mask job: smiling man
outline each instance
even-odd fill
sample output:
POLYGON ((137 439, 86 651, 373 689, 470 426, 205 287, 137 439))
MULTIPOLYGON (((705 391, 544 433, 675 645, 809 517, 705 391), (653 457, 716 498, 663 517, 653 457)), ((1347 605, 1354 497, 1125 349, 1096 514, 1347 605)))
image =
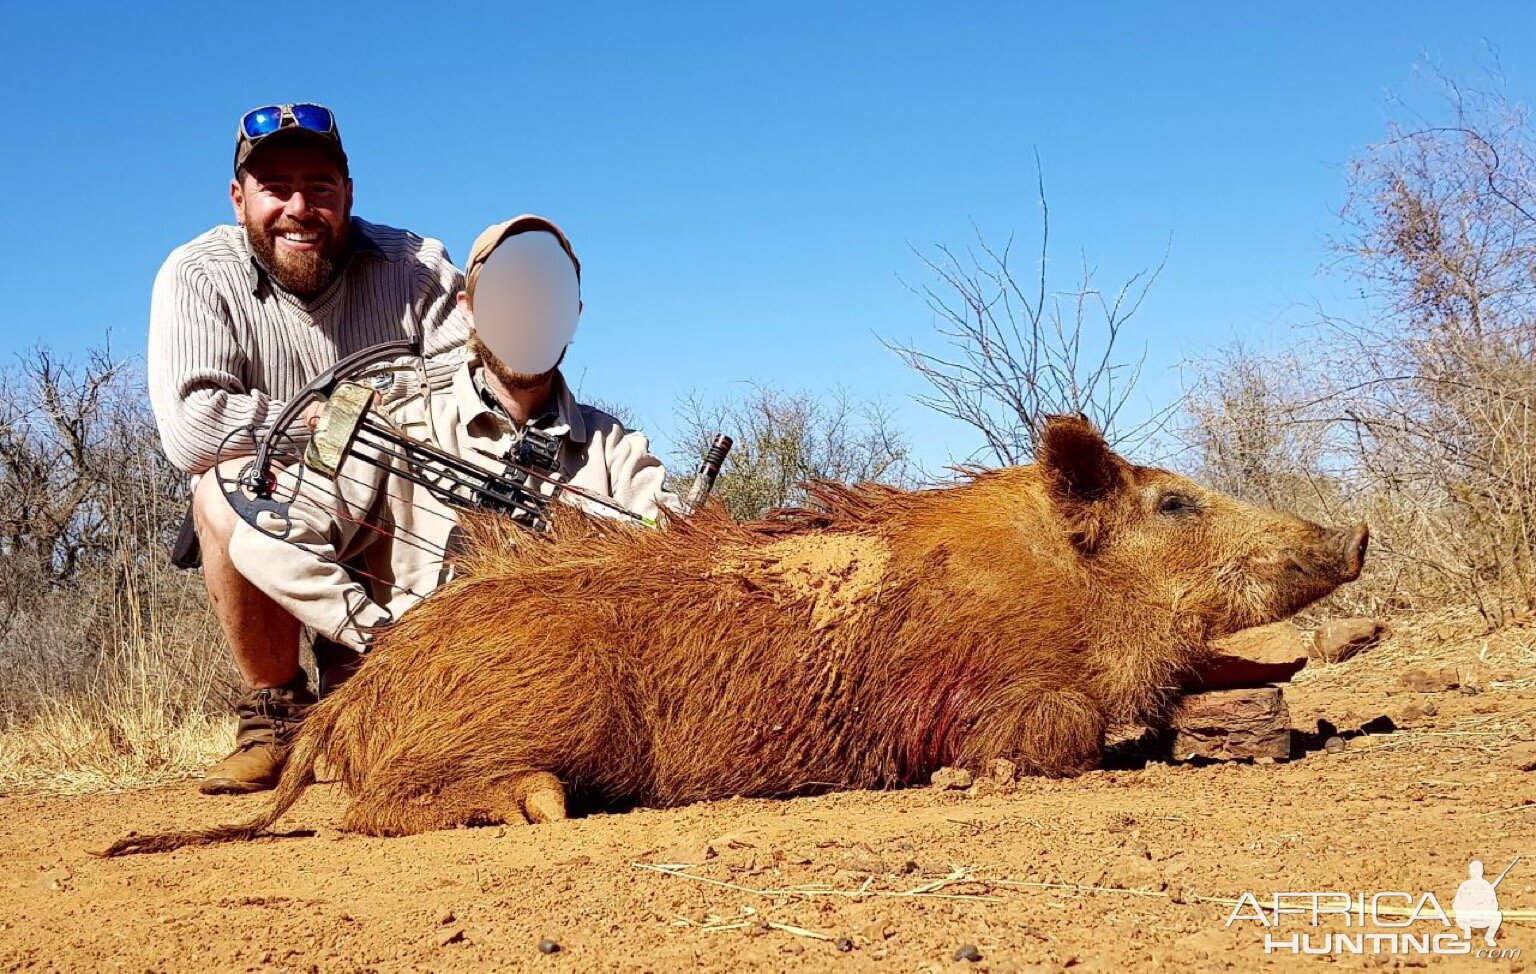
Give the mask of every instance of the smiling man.
MULTIPOLYGON (((315 698, 295 660, 301 624, 237 572, 227 553, 236 518, 210 473, 230 432, 270 421, 310 379, 352 352, 387 341, 420 337, 431 384, 446 383, 460 363, 469 323, 454 301, 464 281, 439 241, 353 218, 350 167, 333 114, 322 105, 294 104, 255 108, 240 119, 229 192, 236 224, 217 226, 173 251, 156 277, 151 304, 148 365, 149 392, 166 456, 197 481, 184 539, 199 542, 205 584, 248 691, 237 704, 240 721, 236 751, 210 771, 202 786, 207 793, 242 792, 269 786, 283 740, 315 698)), ((184 546, 178 564, 193 563, 184 546)))

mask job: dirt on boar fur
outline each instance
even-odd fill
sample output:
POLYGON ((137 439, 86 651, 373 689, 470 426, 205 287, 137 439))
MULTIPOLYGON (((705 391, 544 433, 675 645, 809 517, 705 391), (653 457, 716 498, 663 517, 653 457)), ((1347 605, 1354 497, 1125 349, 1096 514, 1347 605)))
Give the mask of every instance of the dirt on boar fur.
POLYGON ((546 540, 493 516, 468 518, 459 575, 384 632, 358 675, 308 715, 270 808, 250 822, 206 830, 124 838, 105 852, 118 855, 257 835, 297 800, 322 762, 354 799, 343 828, 395 836, 473 823, 562 819, 571 789, 604 802, 667 806, 727 796, 787 796, 813 789, 890 787, 923 781, 946 764, 978 771, 1001 757, 1028 773, 1066 777, 1098 766, 1110 726, 1165 723, 1184 671, 1198 665, 1211 638, 1286 617, 1360 574, 1367 529, 1331 531, 1289 515, 1248 506, 1166 471, 1130 465, 1083 419, 1055 418, 1044 428, 1034 465, 981 473, 957 486, 908 493, 878 486, 814 488, 815 506, 746 525, 710 510, 650 532, 563 511, 546 540))

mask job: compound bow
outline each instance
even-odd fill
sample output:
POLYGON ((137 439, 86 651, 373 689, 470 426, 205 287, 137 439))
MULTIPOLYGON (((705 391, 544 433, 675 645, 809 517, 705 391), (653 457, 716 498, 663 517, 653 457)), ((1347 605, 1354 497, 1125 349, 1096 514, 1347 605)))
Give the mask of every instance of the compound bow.
MULTIPOLYGON (((373 410, 376 392, 394 386, 394 373, 409 367, 395 364, 402 357, 413 357, 423 396, 428 391, 417 340, 401 340, 370 347, 346 357, 314 378, 286 403, 269 426, 248 426, 232 432, 221 444, 215 474, 221 491, 238 516, 261 532, 287 541, 292 529, 291 503, 300 496, 323 510, 378 534, 444 558, 448 552, 396 524, 392 530, 356 517, 305 486, 308 472, 336 481, 361 481, 343 469, 348 458, 360 461, 423 487, 450 509, 496 511, 537 532, 547 529, 549 503, 561 494, 572 495, 619 518, 654 527, 655 520, 629 510, 609 499, 560 480, 555 476, 559 439, 534 429, 527 430, 504 459, 504 472, 493 473, 433 445, 407 436, 373 410), (326 407, 304 449, 290 431, 311 401, 327 400, 326 407), (245 455, 251 458, 232 476, 221 461, 245 455), (379 369, 368 369, 385 362, 393 363, 379 369)), ((697 510, 708 496, 732 442, 722 434, 712 442, 687 500, 688 510, 697 510)), ((348 564, 348 570, 420 598, 416 593, 348 564)), ((452 515, 422 507, 424 512, 451 519, 452 515)))

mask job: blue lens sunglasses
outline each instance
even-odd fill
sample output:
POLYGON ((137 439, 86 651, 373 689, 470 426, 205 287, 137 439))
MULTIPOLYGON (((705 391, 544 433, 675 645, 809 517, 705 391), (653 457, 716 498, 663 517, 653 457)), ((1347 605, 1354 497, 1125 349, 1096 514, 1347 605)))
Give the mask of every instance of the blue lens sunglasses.
POLYGON ((326 107, 310 103, 301 103, 259 107, 248 112, 241 118, 239 133, 252 143, 284 128, 297 127, 325 135, 334 135, 336 128, 333 113, 326 107))

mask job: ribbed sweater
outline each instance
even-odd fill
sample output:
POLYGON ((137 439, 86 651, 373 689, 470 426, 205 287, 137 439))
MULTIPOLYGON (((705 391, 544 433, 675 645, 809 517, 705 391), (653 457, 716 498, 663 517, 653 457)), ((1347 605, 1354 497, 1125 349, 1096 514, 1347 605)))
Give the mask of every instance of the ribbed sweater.
POLYGON ((165 453, 178 468, 195 475, 211 467, 226 436, 237 428, 268 423, 310 379, 355 351, 391 340, 420 336, 432 387, 445 387, 462 360, 461 347, 468 337, 468 322, 454 300, 464 281, 439 241, 354 218, 351 227, 352 253, 343 271, 324 291, 307 301, 280 288, 252 257, 243 229, 233 225, 217 226, 172 252, 156 276, 151 302, 147 370, 150 397, 165 453))

